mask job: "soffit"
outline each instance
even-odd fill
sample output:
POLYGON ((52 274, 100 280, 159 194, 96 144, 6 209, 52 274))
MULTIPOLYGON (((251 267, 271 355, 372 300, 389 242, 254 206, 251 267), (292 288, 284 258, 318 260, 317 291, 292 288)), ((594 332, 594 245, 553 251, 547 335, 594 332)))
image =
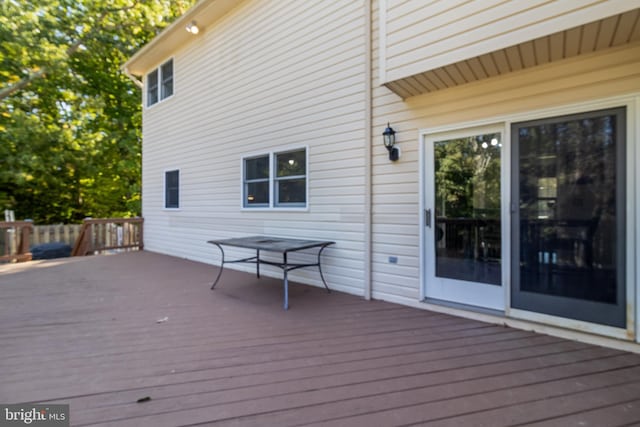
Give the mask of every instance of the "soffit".
POLYGON ((143 75, 162 61, 169 57, 182 46, 197 37, 201 37, 203 32, 232 9, 242 2, 238 0, 200 0, 183 15, 142 48, 126 62, 123 68, 133 75, 143 75), (198 35, 194 35, 186 31, 186 25, 195 20, 200 30, 198 35))
POLYGON ((408 77, 385 83, 388 88, 404 99, 409 97, 444 89, 553 62, 640 41, 640 8, 624 13, 513 46, 408 77))

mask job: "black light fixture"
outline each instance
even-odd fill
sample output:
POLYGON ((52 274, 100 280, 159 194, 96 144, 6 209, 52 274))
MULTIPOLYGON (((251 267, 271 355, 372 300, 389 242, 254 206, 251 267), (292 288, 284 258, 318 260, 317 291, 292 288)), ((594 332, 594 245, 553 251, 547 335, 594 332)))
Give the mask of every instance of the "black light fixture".
POLYGON ((399 149, 395 145, 395 132, 390 126, 388 122, 387 127, 382 134, 383 136, 384 144, 389 152, 389 160, 393 161, 397 161, 399 158, 399 149))

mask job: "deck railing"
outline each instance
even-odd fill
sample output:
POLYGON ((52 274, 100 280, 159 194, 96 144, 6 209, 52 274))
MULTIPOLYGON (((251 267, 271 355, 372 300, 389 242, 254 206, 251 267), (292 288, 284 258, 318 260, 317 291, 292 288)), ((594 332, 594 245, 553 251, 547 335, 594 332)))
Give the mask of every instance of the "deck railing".
POLYGON ((2 253, 0 253, 0 261, 5 262, 19 261, 18 262, 31 260, 30 245, 30 241, 33 230, 33 223, 30 221, 10 221, 12 222, 0 221, 0 240, 2 247, 2 253))
POLYGON ((80 256, 89 255, 111 250, 115 251, 142 250, 144 246, 143 243, 143 218, 138 217, 134 218, 129 218, 85 219, 81 227, 79 236, 76 240, 71 256, 80 256))
POLYGON ((80 233, 83 224, 52 224, 50 225, 34 225, 31 240, 31 245, 33 246, 45 243, 58 242, 65 243, 73 247, 80 233))
POLYGON ((143 218, 129 218, 85 219, 83 224, 66 224, 40 225, 34 226, 32 221, 8 221, 0 222, 0 262, 18 262, 27 261, 32 259, 30 248, 38 244, 56 242, 65 243, 73 247, 72 256, 83 256, 108 251, 143 250, 143 218))

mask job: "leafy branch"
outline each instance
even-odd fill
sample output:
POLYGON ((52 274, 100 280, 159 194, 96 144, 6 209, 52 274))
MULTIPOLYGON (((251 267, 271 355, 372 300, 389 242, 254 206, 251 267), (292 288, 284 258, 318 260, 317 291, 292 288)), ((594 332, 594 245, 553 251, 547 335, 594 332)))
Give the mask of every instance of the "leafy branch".
MULTIPOLYGON (((119 8, 109 8, 102 11, 98 17, 97 21, 101 25, 92 27, 70 45, 66 48, 65 57, 69 58, 75 54, 88 39, 102 29, 105 18, 110 14, 129 11, 137 5, 137 0, 133 4, 119 8)), ((54 66, 43 66, 36 70, 31 70, 27 75, 16 82, 0 90, 0 101, 8 97, 25 88, 34 81, 45 77, 54 66)))

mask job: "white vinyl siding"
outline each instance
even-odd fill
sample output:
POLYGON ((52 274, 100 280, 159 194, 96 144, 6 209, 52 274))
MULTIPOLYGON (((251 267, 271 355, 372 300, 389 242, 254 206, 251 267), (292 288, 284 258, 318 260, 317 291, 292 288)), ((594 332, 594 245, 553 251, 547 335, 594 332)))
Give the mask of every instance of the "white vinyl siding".
MULTIPOLYGON (((388 120, 396 131, 397 144, 402 150, 401 161, 394 163, 388 162, 388 153, 379 141, 373 141, 372 192, 373 203, 372 236, 372 294, 374 298, 414 305, 420 298, 420 247, 419 234, 422 214, 419 209, 420 189, 420 165, 419 129, 450 128, 502 115, 556 107, 619 95, 638 93, 640 86, 640 45, 635 43, 536 67, 409 98, 405 102, 384 86, 380 86, 379 73, 379 16, 376 8, 373 22, 373 70, 374 82, 373 105, 373 137, 383 132, 388 120), (388 262, 390 255, 398 257, 397 265, 388 262)), ((416 2, 404 2, 407 6, 416 2)))
MULTIPOLYGON (((533 45, 526 42, 638 8, 640 4, 638 0, 603 0, 564 1, 534 0, 526 1, 484 0, 452 0, 426 3, 421 0, 381 0, 381 4, 385 9, 383 15, 381 47, 384 57, 380 59, 383 65, 382 74, 385 83, 446 66, 524 43, 520 49, 534 49, 533 45)), ((492 73, 492 61, 477 63, 479 72, 492 73)), ((536 46, 536 55, 540 57, 547 55, 547 46, 536 46)), ((451 74, 444 72, 442 78, 456 78, 455 72, 451 74)), ((433 78, 429 84, 439 85, 439 78, 433 78)), ((612 31, 603 23, 602 32, 612 31)), ((522 51, 522 57, 536 58, 522 51)), ((615 32, 615 23, 611 37, 615 32)), ((567 49, 572 45, 568 42, 567 49)))
MULTIPOLYGON (((388 35, 392 42, 384 59, 380 57, 380 23, 376 0, 372 22, 373 110, 367 110, 364 3, 345 0, 318 2, 246 0, 172 53, 180 75, 179 97, 143 111, 143 214, 145 218, 145 249, 219 265, 219 255, 205 240, 259 234, 337 241, 323 253, 323 266, 330 288, 362 295, 365 289, 367 216, 367 163, 371 161, 372 297, 416 306, 420 298, 420 160, 419 129, 450 127, 507 114, 553 108, 606 97, 637 93, 640 87, 640 45, 636 42, 530 67, 523 65, 499 76, 480 59, 470 60, 469 73, 486 73, 486 78, 469 83, 452 69, 435 88, 440 90, 404 99, 380 84, 380 62, 387 68, 392 57, 398 59, 397 67, 390 71, 399 75, 423 69, 431 54, 419 43, 425 32, 439 29, 411 21, 424 2, 389 0, 388 35), (243 159, 282 151, 303 144, 307 147, 307 209, 242 209, 243 159), (180 211, 157 209, 163 202, 164 187, 158 178, 171 163, 181 165, 180 211), (397 132, 397 144, 402 152, 399 162, 390 162, 381 135, 388 121, 397 132), (371 112, 373 128, 364 129, 371 112), (447 78, 459 84, 448 88, 447 78), (364 140, 369 130, 373 139, 364 140), (367 143, 372 157, 367 159, 367 143)), ((316 271, 297 270, 291 279, 322 286, 316 271)), ((531 33, 528 43, 539 35, 533 21, 523 21, 531 33)), ((553 58, 558 47, 551 43, 548 56, 553 58)), ((460 2, 428 2, 453 7, 460 2)), ((453 21, 438 30, 456 29, 453 21)), ((638 4, 610 0, 602 4, 638 4)), ((574 3, 548 1, 556 6, 574 3)), ((543 6, 533 1, 531 11, 543 6)), ((439 50, 433 58, 444 58, 439 50)), ((282 278, 280 270, 271 273, 282 278)))
MULTIPOLYGON (((219 254, 205 240, 259 234, 337 241, 335 245, 323 252, 323 270, 330 288, 361 295, 364 289, 365 151, 364 13, 361 2, 342 0, 327 2, 304 2, 293 0, 270 2, 247 0, 171 54, 179 65, 179 97, 143 111, 143 212, 145 219, 145 249, 219 265, 219 254), (296 149, 302 145, 307 147, 307 208, 242 209, 242 158, 296 149), (157 179, 168 163, 181 166, 180 212, 160 211, 157 206, 162 204, 163 188, 157 179)), ((291 280, 322 286, 318 273, 312 269, 301 269, 291 273, 291 280)), ((282 271, 265 269, 266 273, 282 278, 282 271)), ((238 264, 231 267, 251 270, 251 266, 238 264)))

